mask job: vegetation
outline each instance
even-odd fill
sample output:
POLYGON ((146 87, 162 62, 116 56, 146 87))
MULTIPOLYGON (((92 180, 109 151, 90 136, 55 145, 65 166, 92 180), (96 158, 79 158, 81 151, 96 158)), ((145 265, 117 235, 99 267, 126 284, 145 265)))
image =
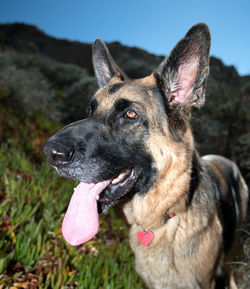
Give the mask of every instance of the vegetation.
POLYGON ((97 88, 95 78, 87 74, 86 70, 75 65, 71 64, 66 64, 58 62, 41 55, 35 55, 11 53, 5 53, 0 51, 0 91, 1 103, 18 113, 23 112, 31 116, 36 116, 41 113, 47 120, 56 121, 69 122, 86 116, 89 99, 95 89, 97 88))

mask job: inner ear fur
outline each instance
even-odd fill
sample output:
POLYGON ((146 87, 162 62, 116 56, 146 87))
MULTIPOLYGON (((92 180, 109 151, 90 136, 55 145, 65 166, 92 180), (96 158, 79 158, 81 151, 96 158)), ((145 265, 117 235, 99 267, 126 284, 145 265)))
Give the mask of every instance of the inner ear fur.
POLYGON ((192 106, 198 107, 202 106, 205 100, 205 84, 209 71, 209 53, 211 40, 210 33, 208 26, 202 22, 192 27, 187 33, 184 38, 180 40, 171 52, 168 58, 167 58, 162 62, 154 73, 159 87, 163 95, 167 105, 181 108, 194 107, 192 106))
POLYGON ((118 81, 123 81, 127 79, 128 79, 127 75, 123 72, 115 62, 110 53, 107 47, 103 41, 99 39, 96 39, 93 45, 92 52, 92 57, 94 69, 97 80, 99 87, 103 87, 106 86, 113 78, 113 82, 118 81))

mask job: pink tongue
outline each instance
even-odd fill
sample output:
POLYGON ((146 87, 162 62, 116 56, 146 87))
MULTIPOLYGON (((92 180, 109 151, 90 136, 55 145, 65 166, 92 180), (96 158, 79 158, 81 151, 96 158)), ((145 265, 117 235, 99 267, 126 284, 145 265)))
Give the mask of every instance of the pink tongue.
POLYGON ((62 233, 65 239, 70 245, 74 246, 79 245, 88 241, 95 236, 98 231, 99 227, 99 220, 98 216, 96 196, 102 192, 109 184, 110 180, 94 184, 89 184, 81 182, 75 189, 71 199, 65 216, 63 220, 62 229, 62 233))

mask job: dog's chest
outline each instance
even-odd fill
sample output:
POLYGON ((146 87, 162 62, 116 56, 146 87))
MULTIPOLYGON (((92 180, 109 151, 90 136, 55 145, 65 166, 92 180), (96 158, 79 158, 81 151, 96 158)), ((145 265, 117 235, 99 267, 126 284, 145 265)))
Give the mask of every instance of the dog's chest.
POLYGON ((168 225, 162 227, 160 230, 153 231, 154 236, 152 242, 147 246, 138 241, 137 234, 138 227, 132 226, 130 233, 130 245, 135 254, 136 270, 141 276, 150 288, 182 288, 180 286, 182 282, 181 280, 184 276, 196 289, 197 282, 193 273, 193 268, 190 267, 190 258, 185 250, 188 245, 188 241, 182 231, 176 232, 174 221, 171 225, 170 221, 168 225), (182 262, 179 264, 179 259, 182 262))
POLYGON ((221 228, 215 215, 213 220, 214 224, 213 231, 205 230, 205 225, 197 231, 197 225, 201 226, 201 220, 197 218, 192 219, 192 223, 185 221, 178 215, 171 219, 164 225, 153 231, 154 236, 150 244, 146 246, 137 239, 137 232, 142 229, 135 224, 130 227, 130 244, 135 256, 136 270, 151 289, 160 289, 169 288, 173 289, 188 288, 201 288, 201 283, 206 288, 211 288, 206 285, 209 280, 217 256, 221 245, 221 228))

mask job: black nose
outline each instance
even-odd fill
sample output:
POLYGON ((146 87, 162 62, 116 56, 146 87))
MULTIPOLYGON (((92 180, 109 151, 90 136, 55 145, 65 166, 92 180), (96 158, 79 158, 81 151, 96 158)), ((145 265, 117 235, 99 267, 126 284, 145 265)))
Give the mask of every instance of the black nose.
POLYGON ((74 149, 73 145, 66 143, 68 144, 65 144, 61 142, 52 141, 48 140, 46 144, 44 145, 43 149, 43 153, 48 160, 51 165, 56 166, 64 165, 68 163, 72 160, 74 153, 74 149))

